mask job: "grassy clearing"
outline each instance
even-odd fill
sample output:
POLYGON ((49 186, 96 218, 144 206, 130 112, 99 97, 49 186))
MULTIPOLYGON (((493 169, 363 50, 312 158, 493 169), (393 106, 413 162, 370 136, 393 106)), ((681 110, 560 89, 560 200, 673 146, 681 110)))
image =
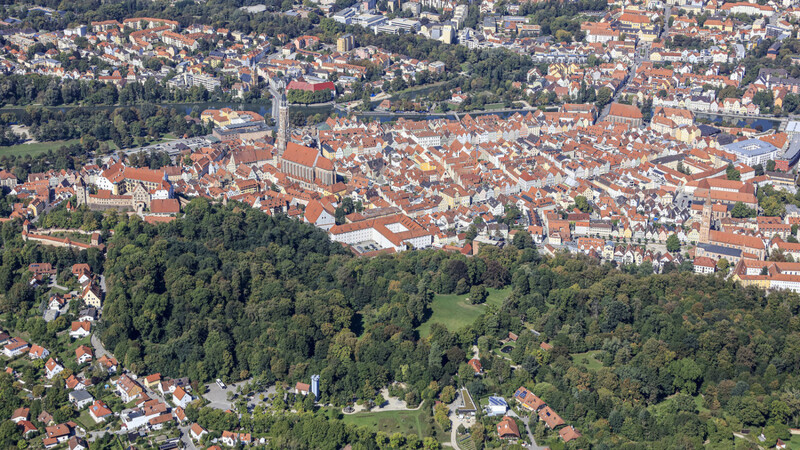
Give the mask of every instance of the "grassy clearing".
POLYGON ((84 429, 89 430, 93 430, 99 427, 92 418, 89 413, 88 407, 81 411, 79 416, 76 420, 84 429))
POLYGON ((490 306, 499 307, 512 290, 509 286, 501 290, 488 288, 489 295, 485 304, 479 305, 470 305, 467 300, 468 295, 457 295, 453 294, 445 295, 435 295, 432 305, 432 313, 429 319, 417 328, 421 336, 427 336, 433 323, 440 323, 446 326, 449 330, 454 331, 471 324, 490 306))
POLYGON ((585 367, 588 371, 596 371, 603 367, 603 363, 596 358, 603 352, 599 350, 595 350, 582 353, 573 354, 572 357, 574 364, 585 367))
POLYGON ((790 440, 786 441, 787 447, 792 450, 800 450, 800 435, 792 435, 790 440))
POLYGON ((443 442, 449 441, 449 434, 445 433, 436 425, 430 423, 431 419, 426 411, 418 410, 416 411, 400 411, 368 412, 349 415, 344 415, 342 419, 345 423, 371 428, 376 431, 382 431, 390 435, 398 432, 404 435, 416 434, 421 438, 429 436, 434 436, 438 441, 443 442))
POLYGON ((11 146, 0 147, 0 156, 26 156, 24 155, 36 156, 51 150, 56 150, 62 146, 66 146, 80 143, 80 139, 75 139, 71 140, 44 142, 25 144, 19 144, 11 146))

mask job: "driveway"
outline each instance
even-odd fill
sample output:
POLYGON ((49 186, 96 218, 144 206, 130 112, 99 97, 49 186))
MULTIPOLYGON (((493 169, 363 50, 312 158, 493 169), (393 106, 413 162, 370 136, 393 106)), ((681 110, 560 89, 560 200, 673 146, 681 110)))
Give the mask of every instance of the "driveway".
POLYGON ((527 417, 520 417, 515 413, 511 409, 511 413, 515 416, 519 417, 523 422, 528 435, 528 437, 531 443, 528 447, 531 450, 545 450, 549 447, 538 445, 536 442, 529 426, 530 418, 526 416, 527 417))
POLYGON ((475 423, 475 417, 468 415, 464 415, 460 419, 456 410, 464 405, 461 398, 461 391, 458 389, 456 397, 452 403, 448 407, 450 411, 451 425, 451 441, 450 443, 452 447, 458 450, 459 449, 458 442, 457 430, 460 425, 464 425, 465 428, 471 428, 475 423))

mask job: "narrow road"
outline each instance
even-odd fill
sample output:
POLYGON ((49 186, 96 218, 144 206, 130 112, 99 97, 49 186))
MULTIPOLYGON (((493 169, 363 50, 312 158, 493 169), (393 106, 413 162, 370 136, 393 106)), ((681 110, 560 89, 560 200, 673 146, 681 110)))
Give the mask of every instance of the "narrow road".
POLYGON ((92 333, 90 341, 95 353, 95 358, 99 358, 107 354, 109 358, 113 358, 113 355, 105 349, 97 334, 98 333, 92 333))
POLYGON ((547 447, 538 445, 535 440, 534 436, 529 426, 530 419, 527 417, 524 418, 520 417, 524 424, 528 435, 528 437, 531 443, 532 444, 527 447, 531 450, 545 450, 549 448, 547 447))
POLYGON ((456 419, 454 418, 451 425, 451 447, 457 450, 460 450, 460 447, 458 445, 457 430, 458 425, 456 423, 456 419))
POLYGON ((456 397, 452 403, 448 405, 451 419, 451 446, 456 449, 461 449, 458 445, 458 439, 457 430, 460 425, 464 425, 465 428, 471 428, 475 422, 474 417, 467 415, 460 419, 457 413, 457 409, 463 405, 461 391, 458 389, 456 397))
POLYGON ((122 430, 122 429, 115 431, 107 431, 104 429, 102 430, 89 432, 88 435, 87 441, 92 442, 108 433, 108 434, 119 435, 125 435, 127 432, 127 430, 122 430))
POLYGON ((190 426, 182 426, 178 428, 181 433, 181 441, 184 445, 184 448, 190 450, 197 450, 191 438, 190 430, 190 426))

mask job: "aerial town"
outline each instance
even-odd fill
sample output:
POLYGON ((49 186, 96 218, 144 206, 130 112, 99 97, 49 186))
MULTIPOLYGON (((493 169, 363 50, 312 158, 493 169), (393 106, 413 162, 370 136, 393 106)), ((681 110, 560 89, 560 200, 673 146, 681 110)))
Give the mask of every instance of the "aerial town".
POLYGON ((613 448, 628 443, 654 448, 800 448, 800 337, 795 335, 800 276, 800 197, 797 167, 800 156, 800 15, 798 2, 709 0, 524 2, 432 0, 336 2, 327 0, 234 6, 228 0, 211 20, 206 1, 157 2, 140 12, 20 3, 3 7, 0 19, 0 232, 0 340, 3 356, 0 445, 10 448, 82 449, 359 448, 613 448), (678 437, 654 430, 681 427, 668 414, 703 422, 703 431, 678 437), (675 287, 646 295, 619 287, 643 280, 669 280, 675 287), (754 322, 763 319, 792 331, 772 345, 754 322), (322 435, 322 424, 342 427, 336 440, 322 435), (252 217, 242 210, 259 212, 258 224, 229 231, 252 217), (590 283, 600 269, 613 288, 590 283), (677 337, 663 331, 668 319, 684 333, 677 337), (366 348, 383 338, 393 350, 366 348), (272 229, 302 229, 275 239, 272 229), (729 303, 711 304, 715 291, 729 303), (745 414, 747 399, 761 409, 745 414), (187 15, 151 14, 161 8, 187 15), (730 307, 730 318, 711 314, 730 307))

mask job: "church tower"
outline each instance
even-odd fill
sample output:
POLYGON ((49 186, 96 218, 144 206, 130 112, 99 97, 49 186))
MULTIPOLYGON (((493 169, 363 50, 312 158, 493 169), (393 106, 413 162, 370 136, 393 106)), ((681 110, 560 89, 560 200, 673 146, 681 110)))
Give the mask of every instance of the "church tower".
POLYGON ((709 240, 711 222, 712 214, 711 191, 709 186, 708 196, 703 206, 702 217, 701 225, 699 233, 699 242, 705 244, 709 243, 710 239, 709 240))
POLYGON ((280 161, 285 150, 289 139, 289 111, 287 99, 286 99, 285 91, 281 93, 279 102, 278 115, 278 128, 276 140, 277 164, 278 168, 280 168, 280 161))
POLYGON ((88 190, 82 177, 80 177, 74 185, 74 189, 75 193, 77 206, 85 205, 88 204, 88 190))

